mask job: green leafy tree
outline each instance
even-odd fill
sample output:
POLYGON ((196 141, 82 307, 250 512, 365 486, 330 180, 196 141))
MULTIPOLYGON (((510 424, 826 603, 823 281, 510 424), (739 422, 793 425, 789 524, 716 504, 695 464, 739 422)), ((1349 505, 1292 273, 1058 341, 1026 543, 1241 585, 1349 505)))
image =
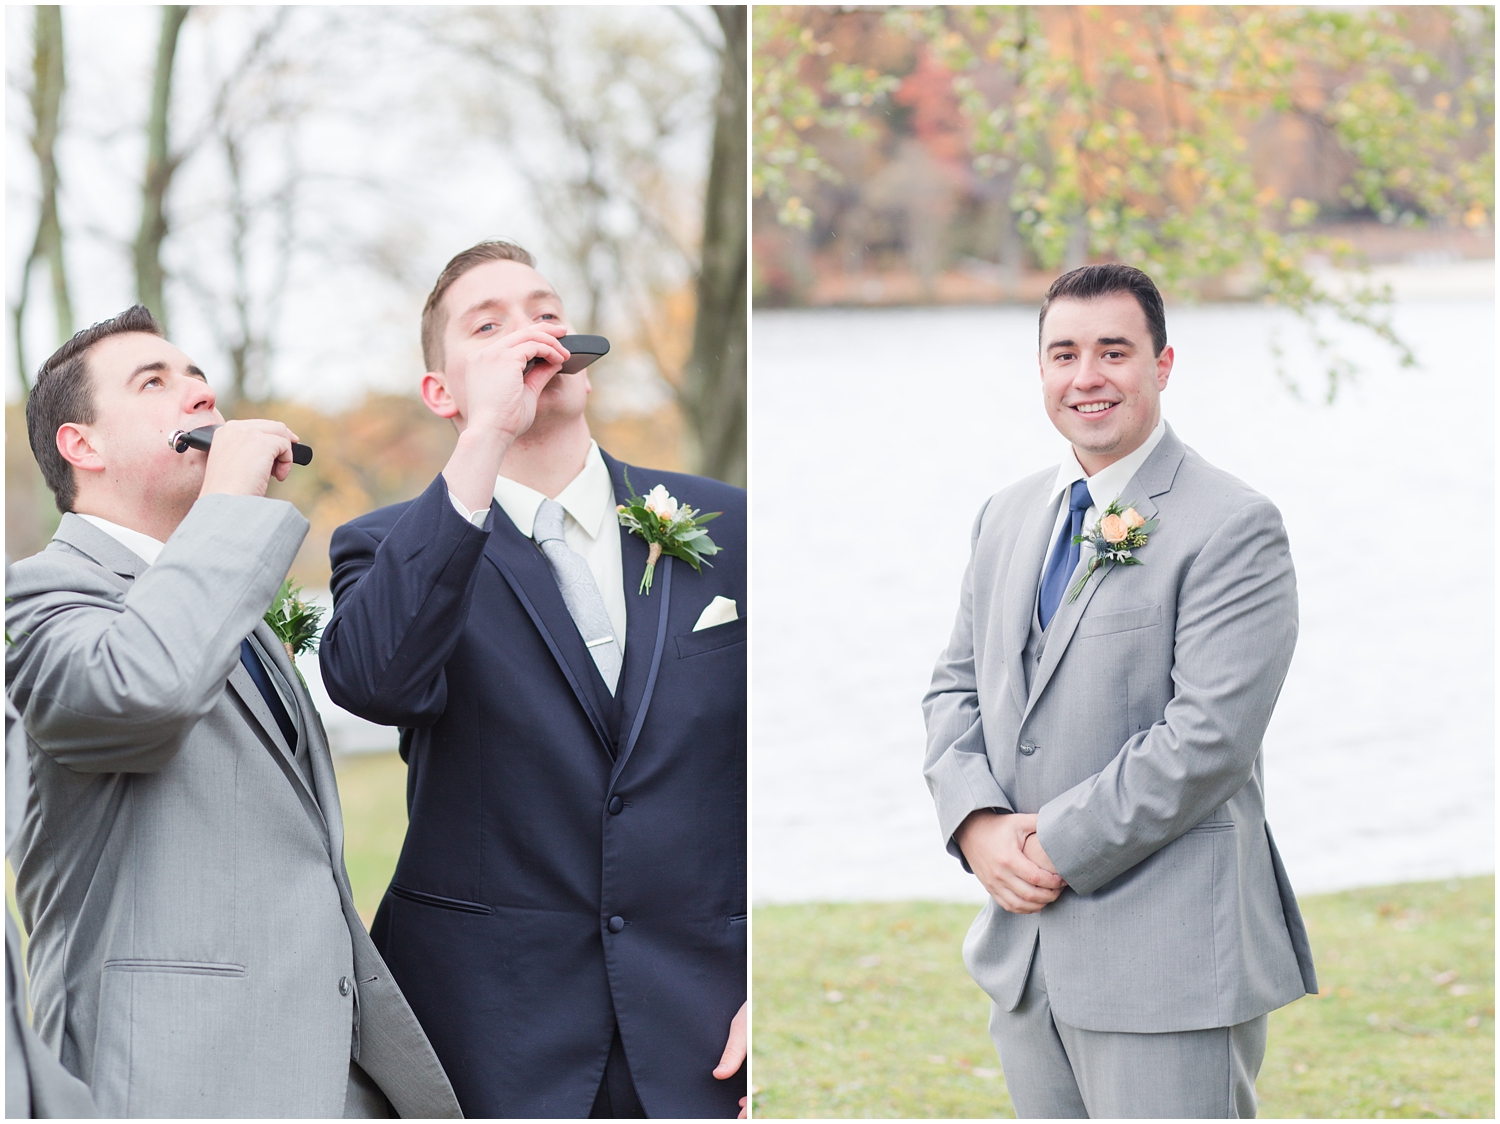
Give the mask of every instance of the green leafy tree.
MULTIPOLYGON (((1328 398, 1351 369, 1318 327, 1328 314, 1376 333, 1410 367, 1413 355, 1391 326, 1391 294, 1367 279, 1349 286, 1322 286, 1310 264, 1320 258, 1344 268, 1361 264, 1351 244, 1317 230, 1318 202, 1281 193, 1255 163, 1247 136, 1269 123, 1309 130, 1340 162, 1343 210, 1386 223, 1438 223, 1487 229, 1493 222, 1493 8, 1428 9, 1267 7, 1143 8, 932 7, 891 10, 884 23, 947 69, 966 129, 975 176, 1003 179, 1012 220, 1039 267, 1052 271, 1103 258, 1128 262, 1147 270, 1165 290, 1182 297, 1255 294, 1302 317, 1326 356, 1328 398)), ((795 188, 810 174, 828 176, 809 135, 835 124, 848 133, 893 77, 864 74, 858 101, 844 96, 853 65, 788 9, 756 9, 755 192, 777 203, 780 221, 806 224, 812 215, 795 188), (792 109, 760 120, 762 100, 771 110, 792 109)))
POLYGON ((834 45, 820 40, 802 21, 804 9, 760 6, 753 11, 753 59, 752 194, 758 198, 765 196, 775 203, 779 222, 804 228, 812 222, 812 211, 798 193, 798 179, 809 175, 835 181, 839 177, 806 136, 814 127, 837 129, 856 139, 870 139, 875 134, 866 113, 899 85, 899 78, 871 68, 833 60, 820 81, 807 81, 808 62, 828 57, 834 45))

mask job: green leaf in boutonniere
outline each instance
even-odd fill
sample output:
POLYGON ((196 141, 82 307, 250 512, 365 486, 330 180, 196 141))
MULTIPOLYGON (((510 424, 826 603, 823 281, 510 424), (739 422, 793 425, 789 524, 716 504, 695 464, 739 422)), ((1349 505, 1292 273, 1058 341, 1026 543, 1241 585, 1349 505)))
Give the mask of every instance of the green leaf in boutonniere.
POLYGON ((648 544, 648 559, 638 593, 649 595, 654 576, 654 566, 663 553, 684 560, 699 572, 707 557, 720 552, 701 526, 719 516, 721 512, 702 514, 672 497, 663 486, 658 485, 645 497, 637 496, 626 472, 625 481, 631 493, 627 503, 616 506, 620 525, 641 536, 648 544))
POLYGON ((283 582, 265 615, 266 622, 281 642, 295 669, 296 657, 313 647, 317 640, 325 608, 305 601, 301 598, 302 588, 289 578, 283 582))

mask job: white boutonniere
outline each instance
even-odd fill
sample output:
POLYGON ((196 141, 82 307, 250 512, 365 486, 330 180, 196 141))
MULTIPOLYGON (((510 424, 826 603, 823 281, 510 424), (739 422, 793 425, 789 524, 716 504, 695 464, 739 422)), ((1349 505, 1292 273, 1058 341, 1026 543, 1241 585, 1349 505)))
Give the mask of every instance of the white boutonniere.
POLYGON ((1069 591, 1068 603, 1077 599, 1091 576, 1102 564, 1141 565, 1140 560, 1134 557, 1133 551, 1147 544, 1148 536, 1158 527, 1159 519, 1146 520, 1131 506, 1122 506, 1122 502, 1118 497, 1107 506, 1104 513, 1092 528, 1073 538, 1074 543, 1092 545, 1095 553, 1084 573, 1069 591))
POLYGON ((653 581, 655 564, 664 553, 681 559, 700 572, 706 558, 720 551, 701 526, 723 513, 717 512, 703 514, 672 497, 662 485, 655 486, 644 498, 636 495, 626 472, 625 481, 631 493, 628 503, 616 506, 621 525, 638 534, 649 544, 647 563, 638 592, 648 595, 653 581))

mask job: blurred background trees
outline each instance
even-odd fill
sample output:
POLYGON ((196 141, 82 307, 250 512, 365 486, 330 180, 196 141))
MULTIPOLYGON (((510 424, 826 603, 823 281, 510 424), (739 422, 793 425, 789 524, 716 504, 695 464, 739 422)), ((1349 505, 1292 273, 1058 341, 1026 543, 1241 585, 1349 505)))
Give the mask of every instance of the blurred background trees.
MULTIPOLYGON (((756 8, 754 19, 755 300, 764 305, 1035 301, 1057 273, 1094 260, 1121 260, 1144 268, 1170 295, 1198 299, 1260 298, 1294 310, 1314 329, 1324 312, 1364 326, 1411 358, 1389 325, 1388 295, 1378 281, 1330 273, 1372 262, 1493 257, 1494 137, 1494 9, 1490 7, 939 7, 902 9, 756 8)), ((1330 396, 1348 367, 1326 350, 1330 396)))
POLYGON ((315 523, 293 571, 312 585, 327 580, 326 539, 338 522, 420 491, 451 449, 452 431, 413 397, 422 366, 416 333, 421 302, 448 257, 483 237, 509 237, 532 249, 580 328, 609 335, 613 353, 593 370, 592 424, 603 445, 627 459, 745 482, 744 9, 357 8, 167 8, 119 9, 8 8, 8 219, 28 237, 12 246, 7 283, 13 375, 7 382, 7 543, 13 558, 44 546, 58 517, 29 456, 21 407, 36 365, 75 329, 141 300, 208 371, 226 413, 284 416, 319 455, 281 488, 315 523))

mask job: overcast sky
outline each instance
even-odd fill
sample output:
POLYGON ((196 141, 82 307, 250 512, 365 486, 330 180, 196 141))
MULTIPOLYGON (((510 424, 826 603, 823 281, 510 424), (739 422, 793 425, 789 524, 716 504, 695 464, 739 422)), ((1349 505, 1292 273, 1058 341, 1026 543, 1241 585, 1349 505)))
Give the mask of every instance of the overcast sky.
MULTIPOLYGON (((271 376, 275 392, 335 408, 357 399, 369 388, 411 391, 422 370, 417 338, 420 303, 447 257, 484 237, 508 236, 531 248, 570 306, 581 304, 576 285, 546 234, 515 160, 562 158, 543 107, 509 95, 503 107, 512 129, 503 141, 492 123, 487 85, 411 26, 433 10, 307 7, 287 13, 297 66, 281 79, 282 91, 312 99, 296 142, 296 156, 310 174, 298 245, 334 247, 335 257, 304 251, 285 286, 280 347, 271 376), (395 265, 404 277, 373 265, 373 257, 395 265)), ((63 7, 68 79, 58 164, 75 328, 116 313, 135 300, 129 247, 139 221, 145 118, 161 16, 156 7, 63 7)), ((670 60, 697 83, 686 126, 659 159, 697 206, 705 173, 718 60, 687 19, 716 41, 718 30, 705 10, 572 8, 559 11, 565 58, 577 59, 577 74, 558 74, 558 82, 581 82, 591 64, 589 29, 608 22, 670 43, 670 60)), ((7 6, 6 289, 9 306, 35 229, 37 177, 25 136, 31 114, 24 95, 32 57, 32 8, 7 6)), ((222 73, 269 10, 199 8, 182 29, 174 89, 174 143, 182 143, 204 116, 212 74, 222 73)), ((169 268, 190 258, 211 275, 222 277, 225 173, 218 154, 205 151, 186 162, 168 201, 180 231, 164 254, 169 268)), ((220 382, 228 366, 195 299, 169 287, 170 334, 220 382)), ((45 266, 34 273, 25 333, 31 371, 54 345, 45 266)), ((611 369, 621 395, 651 398, 653 374, 620 362, 611 369)), ((274 129, 265 131, 275 143, 259 151, 269 186, 283 164, 274 129)), ((5 374, 7 401, 18 394, 7 315, 5 374)))

